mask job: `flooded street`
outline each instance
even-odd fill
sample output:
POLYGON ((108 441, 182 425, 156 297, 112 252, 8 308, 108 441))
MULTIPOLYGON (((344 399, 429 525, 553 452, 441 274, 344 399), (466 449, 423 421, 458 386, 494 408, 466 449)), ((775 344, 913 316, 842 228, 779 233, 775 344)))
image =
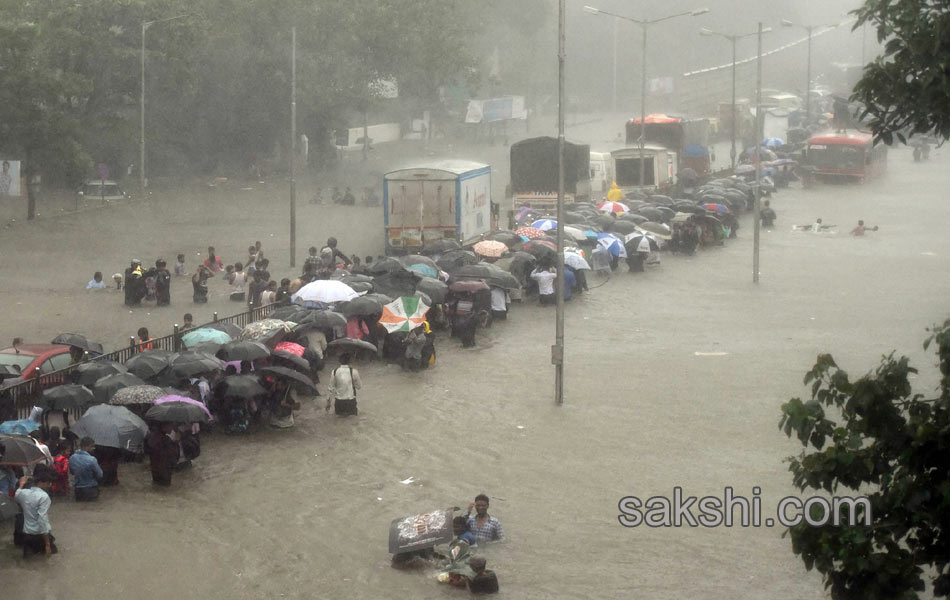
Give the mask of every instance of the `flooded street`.
MULTIPOLYGON (((175 475, 171 489, 154 489, 146 465, 122 464, 119 487, 106 489, 94 505, 54 498, 50 521, 61 552, 49 560, 21 560, 7 533, 0 544, 0 572, 7 597, 91 599, 162 597, 221 599, 296 598, 460 598, 468 593, 438 585, 432 572, 402 572, 390 568, 386 541, 391 520, 406 514, 467 503, 485 491, 508 540, 478 549, 497 573, 503 598, 642 598, 825 599, 820 576, 807 572, 780 528, 625 528, 619 525, 617 502, 625 496, 671 495, 675 485, 691 496, 722 495, 725 485, 748 497, 760 486, 763 512, 770 514, 781 497, 796 493, 783 459, 801 449, 777 429, 782 401, 808 393, 801 380, 819 352, 830 352, 855 379, 893 349, 922 369, 919 392, 932 391, 932 357, 921 349, 926 327, 947 318, 950 207, 941 193, 950 183, 948 153, 935 150, 929 163, 914 164, 909 149, 892 150, 886 178, 860 186, 793 187, 772 197, 778 227, 762 233, 760 284, 752 284, 752 219, 746 214, 737 239, 688 257, 663 253, 661 267, 630 275, 623 265, 608 281, 591 276, 591 292, 566 304, 565 405, 554 407, 550 347, 554 340, 554 308, 516 303, 508 320, 479 333, 477 350, 464 350, 446 335, 438 339, 438 364, 416 374, 378 363, 358 364, 363 380, 359 418, 341 419, 322 411, 322 397, 299 412, 296 429, 232 437, 209 435, 193 468, 175 475), (838 233, 815 234, 791 231, 791 225, 811 223, 819 217, 838 233), (881 229, 859 239, 846 234, 860 219, 881 229)), ((187 277, 173 279, 171 308, 128 310, 117 290, 89 293, 81 288, 97 269, 108 278, 136 257, 147 263, 184 252, 191 271, 211 244, 227 263, 242 259, 249 244, 261 240, 275 278, 289 276, 285 188, 274 183, 264 189, 185 192, 144 203, 15 225, 0 237, 0 300, 5 308, 0 338, 45 342, 61 331, 80 331, 114 349, 144 324, 157 337, 191 311, 198 323, 240 311, 220 278, 210 282, 211 302, 194 306, 187 277)), ((332 233, 347 254, 378 254, 383 247, 380 208, 310 205, 305 191, 298 202, 298 268, 310 245, 321 246, 332 233)), ((504 189, 507 169, 498 167, 493 187, 504 189)), ((507 147, 485 151, 503 157, 507 147)))

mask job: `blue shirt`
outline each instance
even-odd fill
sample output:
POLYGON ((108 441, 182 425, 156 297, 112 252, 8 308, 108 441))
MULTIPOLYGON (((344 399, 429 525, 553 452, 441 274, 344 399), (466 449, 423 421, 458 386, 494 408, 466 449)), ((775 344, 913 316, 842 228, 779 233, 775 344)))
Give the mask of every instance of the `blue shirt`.
POLYGON ((4 497, 9 495, 9 490, 16 488, 17 483, 17 479, 12 471, 4 466, 0 466, 0 497, 4 497))
POLYGON ((48 518, 48 512, 51 502, 48 494, 38 487, 17 490, 14 499, 21 507, 24 518, 23 533, 32 535, 45 534, 50 533, 50 526, 48 518))
POLYGON ((472 547, 477 546, 476 540, 474 534, 470 531, 466 531, 458 536, 458 538, 467 542, 472 547))
POLYGON ((477 515, 470 515, 468 522, 468 529, 474 534, 475 538, 478 542, 489 541, 495 541, 503 539, 503 534, 502 527, 497 519, 489 515, 488 519, 482 527, 477 527, 477 515))
POLYGON ((82 488, 97 487, 99 479, 103 478, 103 473, 98 463, 97 459, 84 450, 79 450, 70 457, 69 462, 69 471, 74 477, 74 488, 82 488))

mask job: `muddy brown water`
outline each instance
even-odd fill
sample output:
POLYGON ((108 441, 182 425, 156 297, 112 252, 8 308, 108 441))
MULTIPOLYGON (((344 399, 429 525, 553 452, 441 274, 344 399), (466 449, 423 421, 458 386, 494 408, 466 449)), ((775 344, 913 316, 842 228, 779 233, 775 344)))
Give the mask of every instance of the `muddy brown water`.
MULTIPOLYGON (((781 402, 806 393, 801 380, 819 352, 829 351, 855 376, 873 368, 891 348, 910 356, 923 371, 918 381, 924 393, 933 389, 932 358, 920 348, 926 327, 947 317, 950 206, 940 196, 948 181, 946 156, 935 152, 929 164, 913 164, 908 151, 893 151, 887 179, 868 185, 783 190, 772 200, 779 217, 776 229, 762 234, 761 283, 751 284, 751 219, 745 217, 738 239, 689 257, 663 255, 662 266, 634 276, 620 269, 605 284, 566 305, 565 405, 553 405, 553 309, 516 304, 508 321, 479 333, 477 350, 461 350, 457 341, 440 337, 437 366, 416 375, 382 364, 358 364, 364 383, 358 419, 340 419, 322 412, 322 399, 303 408, 292 431, 262 431, 242 437, 209 436, 194 467, 176 475, 172 489, 154 489, 145 465, 122 465, 119 487, 105 490, 94 505, 55 498, 50 518, 62 552, 49 560, 20 560, 7 532, 0 543, 0 575, 6 596, 56 598, 449 598, 467 594, 437 584, 432 573, 391 570, 386 544, 391 519, 432 508, 466 504, 480 491, 492 496, 490 512, 502 521, 508 541, 479 549, 499 576, 503 598, 825 598, 822 582, 794 556, 781 528, 626 528, 619 526, 617 504, 622 496, 670 495, 675 485, 691 495, 721 494, 726 485, 747 496, 759 485, 764 512, 794 490, 783 459, 800 448, 777 429, 781 402), (789 231, 820 216, 838 233, 816 235, 789 231), (846 235, 859 218, 882 229, 859 240, 846 235)), ((289 274, 282 189, 174 198, 9 227, 0 239, 0 301, 6 310, 0 324, 0 339, 46 340, 63 330, 81 330, 113 348, 142 325, 161 335, 188 310, 202 321, 235 311, 222 279, 211 281, 212 301, 202 308, 191 304, 188 281, 175 279, 172 307, 125 309, 120 292, 82 290, 95 269, 110 275, 133 257, 148 261, 184 252, 192 269, 209 243, 229 262, 243 258, 248 244, 261 239, 275 275, 289 274)), ((381 241, 379 209, 311 206, 303 201, 299 210, 301 250, 334 234, 349 253, 377 254, 381 241)))

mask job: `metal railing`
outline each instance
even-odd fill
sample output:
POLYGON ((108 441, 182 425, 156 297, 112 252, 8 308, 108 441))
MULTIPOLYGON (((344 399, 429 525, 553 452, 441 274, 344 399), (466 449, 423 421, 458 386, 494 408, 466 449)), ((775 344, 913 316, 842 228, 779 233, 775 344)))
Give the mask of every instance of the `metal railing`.
MULTIPOLYGON (((129 345, 114 351, 70 365, 65 368, 36 376, 22 382, 0 390, 0 422, 7 420, 27 417, 36 399, 44 390, 73 381, 72 375, 81 364, 99 360, 109 360, 124 363, 138 353, 148 349, 161 349, 173 352, 180 352, 185 348, 181 338, 188 331, 182 331, 176 323, 172 334, 142 342, 136 342, 135 337, 130 336, 129 345)), ((222 322, 231 323, 242 328, 255 321, 265 318, 277 308, 287 303, 281 302, 255 307, 241 313, 219 318, 217 312, 213 313, 213 321, 195 327, 191 330, 222 322)), ((81 411, 69 411, 74 420, 81 417, 81 411)))

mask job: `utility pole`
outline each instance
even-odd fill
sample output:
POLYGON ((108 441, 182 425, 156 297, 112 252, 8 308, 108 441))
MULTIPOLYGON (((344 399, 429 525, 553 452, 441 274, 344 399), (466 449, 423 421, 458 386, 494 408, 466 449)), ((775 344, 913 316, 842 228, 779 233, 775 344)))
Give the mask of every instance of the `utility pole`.
POLYGON ((759 255, 760 233, 761 160, 761 141, 765 135, 762 129, 765 119, 760 119, 761 111, 762 59, 762 36, 763 30, 762 23, 758 22, 757 72, 756 93, 756 113, 755 162, 754 213, 753 264, 753 282, 757 284, 759 280, 759 255))
POLYGON ((290 266, 295 267, 296 229, 296 185, 295 178, 296 146, 296 28, 292 26, 291 81, 291 141, 290 164, 290 266))
POLYGON ((564 230, 563 217, 565 188, 564 181, 565 104, 565 8, 566 0, 559 0, 558 68, 558 182, 556 239, 557 243, 557 278, 555 283, 556 311, 556 332, 555 343, 552 349, 552 362, 555 366, 555 405, 563 405, 564 320, 564 230))
POLYGON ((639 142, 639 176, 638 187, 642 188, 645 184, 645 164, 644 155, 645 133, 645 116, 646 110, 645 106, 646 100, 646 65, 647 39, 648 27, 646 23, 641 23, 642 33, 642 52, 641 81, 641 116, 639 142))

